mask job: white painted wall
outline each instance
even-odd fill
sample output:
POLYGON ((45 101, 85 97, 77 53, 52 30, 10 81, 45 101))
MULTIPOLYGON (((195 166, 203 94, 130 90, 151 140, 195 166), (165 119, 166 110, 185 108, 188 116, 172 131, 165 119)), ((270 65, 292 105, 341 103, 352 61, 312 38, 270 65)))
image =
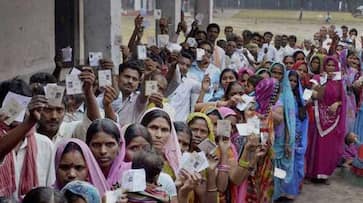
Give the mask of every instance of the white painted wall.
POLYGON ((1 0, 0 3, 0 81, 8 79, 17 75, 29 75, 37 71, 45 70, 52 71, 54 67, 53 56, 54 58, 54 0, 1 0))

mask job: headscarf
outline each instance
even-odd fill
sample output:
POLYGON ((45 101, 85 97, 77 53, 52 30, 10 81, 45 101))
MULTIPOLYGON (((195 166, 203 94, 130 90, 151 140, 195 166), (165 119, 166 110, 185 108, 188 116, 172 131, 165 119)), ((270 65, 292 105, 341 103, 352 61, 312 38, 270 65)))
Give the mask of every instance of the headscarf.
POLYGON ((296 130, 295 132, 296 125, 295 110, 294 95, 292 91, 288 75, 286 68, 283 64, 279 63, 275 63, 271 65, 270 70, 270 71, 275 67, 273 66, 280 65, 283 69, 283 78, 280 85, 280 98, 278 98, 282 101, 283 105, 285 123, 286 123, 290 137, 290 141, 289 145, 293 146, 295 141, 295 136, 296 130))
POLYGON ((254 75, 254 72, 250 69, 246 67, 242 67, 242 68, 238 70, 238 76, 241 77, 244 75, 242 74, 248 74, 250 76, 254 75))
MULTIPOLYGON (((300 77, 299 75, 299 81, 302 85, 304 87, 309 87, 310 85, 310 81, 309 81, 310 79, 308 74, 303 75, 306 77, 300 77)), ((293 65, 292 70, 297 71, 298 71, 298 68, 302 65, 306 65, 307 70, 309 73, 309 69, 307 63, 304 61, 299 61, 297 62, 293 65)))
MULTIPOLYGON (((66 139, 59 143, 57 147, 55 158, 55 172, 57 173, 58 167, 59 169, 59 164, 63 155, 63 153, 66 147, 69 143, 74 143, 78 145, 80 147, 88 169, 88 172, 89 182, 97 188, 101 195, 103 195, 107 190, 107 181, 106 181, 102 172, 99 166, 92 153, 86 144, 82 141, 78 139, 74 138, 69 138, 71 139, 66 139)), ((58 180, 59 179, 56 179, 55 186, 57 189, 61 189, 61 186, 58 180)))
POLYGON ((205 114, 200 112, 194 112, 190 114, 187 119, 187 123, 189 126, 189 124, 192 120, 196 118, 200 118, 206 121, 208 130, 209 131, 208 138, 210 141, 215 142, 215 140, 214 129, 213 124, 209 117, 205 114))
POLYGON ((70 182, 69 183, 65 185, 61 191, 63 194, 67 191, 69 191, 74 194, 80 196, 88 203, 99 203, 101 202, 101 198, 99 193, 97 189, 92 185, 87 182, 83 181, 79 181, 78 180, 70 182))
POLYGON ((225 107, 222 107, 218 108, 218 110, 222 117, 224 119, 229 116, 237 116, 237 115, 231 108, 225 107))
POLYGON ((157 110, 165 112, 168 115, 171 122, 171 127, 170 125, 171 130, 170 135, 164 147, 164 155, 169 165, 173 171, 174 174, 177 174, 179 169, 181 157, 181 151, 178 140, 176 131, 173 124, 173 121, 168 113, 162 109, 158 108, 153 108, 146 111, 141 118, 140 121, 141 122, 147 113, 157 110))
MULTIPOLYGON (((17 195, 20 200, 23 196, 32 189, 39 186, 37 170, 37 164, 36 159, 38 150, 37 149, 35 134, 35 126, 26 135, 27 148, 25 154, 24 160, 22 164, 21 172, 20 173, 18 194, 17 195)), ((15 174, 14 157, 12 152, 6 155, 3 162, 0 166, 0 196, 10 197, 16 190, 15 174)), ((4 128, 0 125, 0 131, 4 131, 6 135, 6 127, 4 128)))
POLYGON ((256 101, 258 105, 258 107, 256 111, 261 114, 264 115, 268 114, 270 109, 272 97, 274 96, 276 97, 278 93, 279 89, 279 85, 277 80, 274 78, 267 78, 262 80, 257 84, 257 85, 255 89, 256 97, 256 101))
POLYGON ((121 180, 123 172, 131 168, 131 163, 124 162, 125 157, 126 153, 126 145, 124 137, 124 133, 122 133, 122 130, 119 125, 115 123, 119 128, 120 134, 120 140, 119 147, 120 147, 118 155, 115 158, 111 166, 110 170, 106 179, 108 186, 109 189, 111 189, 113 185, 117 184, 121 180))
POLYGON ((316 54, 312 56, 309 62, 308 67, 309 74, 313 75, 316 73, 313 73, 311 65, 313 60, 317 58, 317 60, 318 58, 320 63, 318 64, 320 65, 319 70, 319 74, 322 71, 323 61, 324 56, 321 54, 316 54))

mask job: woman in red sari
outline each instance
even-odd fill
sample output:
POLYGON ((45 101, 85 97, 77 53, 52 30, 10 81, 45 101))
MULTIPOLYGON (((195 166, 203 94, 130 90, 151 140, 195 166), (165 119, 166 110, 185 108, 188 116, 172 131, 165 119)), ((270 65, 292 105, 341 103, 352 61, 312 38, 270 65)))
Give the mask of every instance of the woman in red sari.
MULTIPOLYGON (((314 101, 314 112, 317 130, 318 132, 315 137, 310 137, 311 144, 307 156, 308 164, 307 173, 307 177, 315 179, 319 179, 319 182, 326 183, 327 179, 334 171, 343 152, 345 127, 346 105, 346 100, 343 80, 334 80, 334 75, 341 71, 339 67, 338 59, 329 56, 324 58, 323 69, 327 75, 327 80, 326 84, 322 85, 320 97, 314 101)), ((318 82, 320 78, 315 77, 318 82)))

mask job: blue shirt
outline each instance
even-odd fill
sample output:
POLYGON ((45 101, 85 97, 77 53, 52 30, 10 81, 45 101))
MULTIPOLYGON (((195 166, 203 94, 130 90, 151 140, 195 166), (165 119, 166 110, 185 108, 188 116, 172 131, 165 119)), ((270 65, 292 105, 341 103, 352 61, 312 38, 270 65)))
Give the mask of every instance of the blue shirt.
POLYGON ((214 65, 210 63, 207 69, 205 70, 200 69, 197 63, 198 62, 193 62, 191 67, 188 72, 187 75, 188 78, 191 78, 201 83, 202 82, 205 75, 208 74, 211 80, 211 85, 203 100, 205 102, 207 102, 214 97, 215 91, 216 93, 219 88, 219 82, 221 71, 214 65))

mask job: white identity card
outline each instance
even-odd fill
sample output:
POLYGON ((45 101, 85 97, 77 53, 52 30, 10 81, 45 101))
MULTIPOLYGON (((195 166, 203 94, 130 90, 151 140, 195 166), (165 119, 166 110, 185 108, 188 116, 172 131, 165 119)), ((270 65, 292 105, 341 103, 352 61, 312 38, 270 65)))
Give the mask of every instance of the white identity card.
POLYGON ((303 98, 306 102, 307 101, 312 97, 313 91, 309 89, 305 89, 303 93, 303 98))
POLYGON ((99 69, 98 74, 99 87, 112 86, 112 75, 111 70, 100 70, 99 69))
POLYGON ((334 75, 333 80, 338 81, 342 79, 342 74, 339 70, 338 72, 334 72, 334 75))
POLYGON ((202 25, 203 19, 204 19, 204 15, 200 13, 198 13, 195 17, 195 18, 198 22, 198 25, 202 25))
POLYGON ((63 48, 61 49, 62 53, 62 56, 63 62, 71 62, 72 60, 72 48, 70 47, 65 47, 67 48, 63 48))
POLYGON ((197 147, 202 151, 206 153, 204 154, 210 154, 214 153, 217 147, 217 145, 208 139, 204 139, 197 147))
POLYGON ((67 95, 83 94, 82 85, 83 85, 81 80, 79 79, 79 75, 81 72, 81 71, 75 68, 73 68, 70 74, 66 75, 66 87, 67 95))
POLYGON ((217 120, 217 136, 219 136, 230 137, 232 129, 231 121, 229 120, 217 120))
POLYGON ((286 175, 286 171, 282 169, 276 167, 274 171, 274 176, 280 179, 285 179, 286 175))
POLYGON ((162 16, 162 12, 161 9, 154 9, 154 19, 156 20, 160 20, 161 16, 162 16))
POLYGON ((208 159, 207 159, 205 154, 202 150, 202 152, 195 152, 191 153, 187 152, 183 153, 181 160, 181 168, 182 168, 190 172, 200 172, 204 170, 209 167, 208 159))
POLYGON ((203 57, 205 54, 205 50, 200 48, 197 48, 196 51, 196 56, 197 54, 196 59, 198 61, 202 61, 203 57))
POLYGON ((325 85, 327 81, 327 75, 325 72, 324 75, 320 77, 320 85, 325 85))
POLYGON ((149 81, 145 81, 145 96, 149 96, 153 94, 158 92, 158 85, 157 81, 147 80, 149 81))
POLYGON ((146 46, 142 45, 138 45, 137 48, 137 55, 139 60, 145 60, 147 57, 147 51, 146 46))
POLYGON ((89 52, 89 60, 90 66, 95 67, 99 66, 100 64, 99 62, 102 58, 103 60, 103 56, 102 52, 89 52))
POLYGON ((166 46, 169 42, 169 35, 165 34, 159 34, 158 36, 157 34, 157 39, 158 47, 161 48, 166 46))
POLYGON ((117 203, 121 197, 123 193, 123 189, 120 188, 112 191, 106 191, 106 195, 105 193, 106 199, 106 203, 117 203))
POLYGON ((236 124, 237 130, 239 134, 239 135, 244 136, 249 136, 253 134, 254 132, 254 128, 253 124, 249 123, 238 123, 240 124, 236 124))
POLYGON ((10 125, 13 121, 22 122, 23 122, 27 107, 31 100, 31 97, 28 97, 11 92, 8 92, 3 102, 2 107, 0 111, 9 117, 4 121, 5 124, 10 125))
POLYGON ((254 97, 249 96, 245 94, 241 96, 243 97, 242 98, 243 102, 237 104, 237 106, 236 106, 238 110, 243 111, 244 111, 250 106, 252 105, 250 104, 254 102, 254 97))
POLYGON ((146 177, 145 170, 143 169, 132 169, 125 171, 122 176, 122 185, 121 183, 122 188, 128 191, 129 192, 140 192, 145 190, 146 188, 146 177))
POLYGON ((56 85, 57 84, 47 84, 44 89, 45 89, 45 95, 48 100, 48 104, 52 105, 53 106, 61 106, 62 104, 63 97, 64 95, 65 87, 56 85))
POLYGON ((190 36, 187 40, 187 45, 188 43, 189 47, 197 47, 198 44, 197 43, 196 39, 191 37, 190 36))

